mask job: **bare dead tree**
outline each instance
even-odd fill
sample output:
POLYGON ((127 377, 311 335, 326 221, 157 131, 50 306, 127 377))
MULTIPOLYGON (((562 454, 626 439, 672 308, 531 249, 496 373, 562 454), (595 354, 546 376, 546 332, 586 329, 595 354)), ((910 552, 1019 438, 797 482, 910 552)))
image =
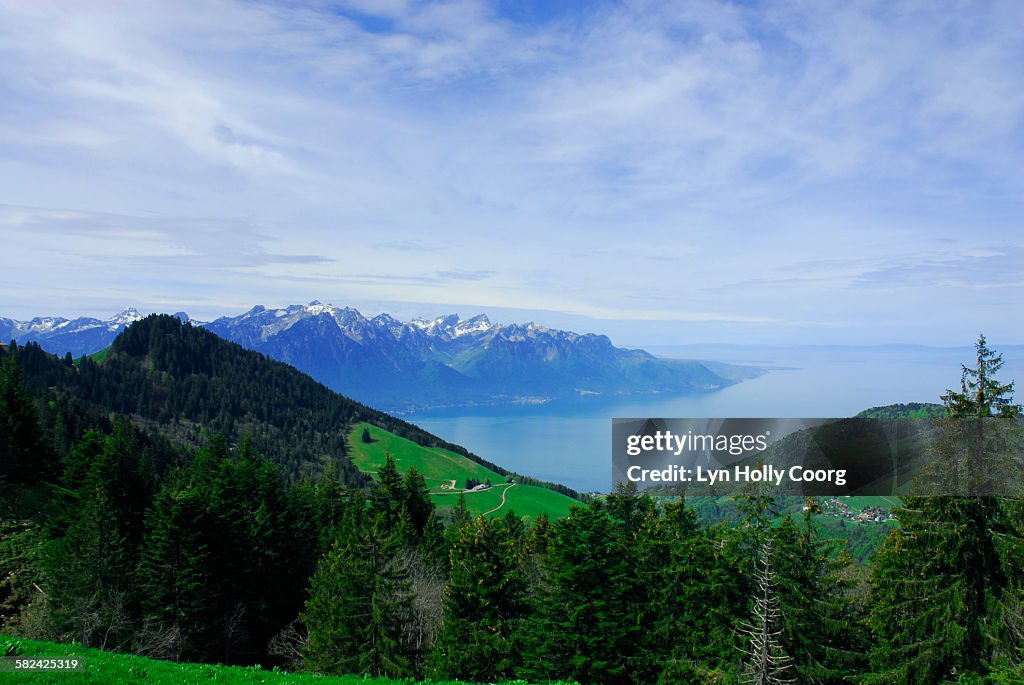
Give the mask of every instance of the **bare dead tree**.
POLYGON ((234 646, 245 639, 247 633, 245 629, 246 605, 242 602, 237 602, 226 617, 224 627, 224 645, 225 649, 224 658, 224 663, 229 664, 234 646))
POLYGON ((125 593, 118 591, 107 592, 105 604, 96 612, 100 620, 97 627, 103 630, 102 639, 99 645, 99 649, 106 650, 119 651, 128 643, 128 637, 131 633, 132 623, 128 610, 125 593))
POLYGON ((413 593, 413 622, 407 626, 407 636, 409 643, 417 653, 423 654, 429 652, 440 627, 443 615, 443 593, 446 581, 440 568, 429 560, 419 549, 404 549, 395 556, 391 563, 404 570, 408 577, 413 593))
POLYGON ((286 670, 295 671, 300 670, 304 664, 304 653, 309 641, 308 631, 298 617, 289 623, 271 638, 267 646, 267 653, 272 656, 278 657, 283 660, 283 666, 286 670))
POLYGON ((756 574, 756 592, 751 619, 741 625, 740 632, 747 637, 747 645, 743 652, 744 667, 741 681, 748 685, 782 685, 795 681, 786 674, 792 665, 792 659, 785 653, 780 640, 782 615, 773 568, 773 539, 767 536, 759 551, 756 574))
POLYGON ((76 599, 72 606, 65 609, 68 634, 60 635, 61 639, 67 639, 73 635, 80 639, 83 646, 115 651, 122 649, 127 643, 132 631, 132 622, 128 612, 124 593, 117 591, 104 592, 96 591, 91 595, 76 599))
POLYGON ((178 661, 181 656, 181 632, 179 626, 165 624, 154 617, 146 617, 142 622, 136 634, 133 653, 150 658, 165 660, 178 661))

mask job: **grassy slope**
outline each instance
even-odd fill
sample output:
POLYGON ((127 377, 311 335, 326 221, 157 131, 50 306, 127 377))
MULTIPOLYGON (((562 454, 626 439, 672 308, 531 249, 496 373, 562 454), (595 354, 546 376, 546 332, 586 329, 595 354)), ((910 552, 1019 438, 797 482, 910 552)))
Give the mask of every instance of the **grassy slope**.
MULTIPOLYGON (((109 354, 111 350, 109 346, 87 356, 95 362, 102 362, 109 354)), ((82 357, 78 357, 73 360, 74 365, 80 365, 82 357)))
POLYGON ((506 485, 504 477, 462 456, 440 448, 426 448, 371 424, 358 423, 349 438, 352 460, 361 471, 373 474, 385 463, 385 454, 390 453, 400 471, 404 472, 414 466, 425 478, 435 504, 439 507, 454 506, 467 478, 472 478, 482 482, 488 479, 496 486, 486 491, 466 494, 466 504, 474 514, 489 513, 500 517, 511 510, 522 516, 535 517, 541 513, 546 513, 553 518, 567 515, 572 504, 579 504, 574 499, 545 488, 520 484, 506 485), (362 443, 361 438, 363 429, 368 427, 374 442, 362 443), (450 485, 454 479, 457 489, 442 489, 442 485, 450 485), (506 500, 502 506, 503 492, 506 500))
MULTIPOLYGON (((45 657, 76 656, 84 659, 86 671, 82 672, 54 673, 0 673, 0 683, 84 683, 110 685, 133 683, 148 683, 154 685, 173 685, 195 683, 245 684, 330 685, 396 685, 410 683, 380 678, 365 678, 361 675, 339 676, 323 676, 311 674, 293 674, 252 668, 167 662, 129 655, 109 653, 94 649, 85 649, 72 645, 16 639, 24 648, 21 657, 45 657)), ((0 634, 0 645, 9 639, 0 634)))

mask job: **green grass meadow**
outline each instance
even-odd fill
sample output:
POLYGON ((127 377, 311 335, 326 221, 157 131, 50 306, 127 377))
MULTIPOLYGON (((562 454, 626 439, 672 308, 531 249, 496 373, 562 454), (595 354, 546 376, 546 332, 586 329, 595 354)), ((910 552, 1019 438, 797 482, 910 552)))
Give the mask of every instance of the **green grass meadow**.
POLYGON ((463 493, 466 479, 471 478, 482 482, 489 479, 495 487, 481 492, 465 492, 466 505, 472 513, 503 517, 509 510, 532 519, 544 512, 553 519, 568 515, 570 506, 578 503, 570 497, 542 487, 520 484, 505 484, 505 477, 461 455, 439 448, 426 448, 371 424, 358 423, 349 437, 350 454, 353 461, 360 470, 373 475, 385 464, 387 454, 391 455, 400 471, 404 473, 413 466, 423 475, 430 490, 432 500, 438 508, 455 506, 459 493, 463 493), (360 439, 364 428, 368 428, 373 442, 365 443, 360 439))
MULTIPOLYGON (((311 685, 389 685, 408 684, 414 682, 410 680, 397 681, 384 678, 373 678, 360 675, 334 676, 266 670, 255 667, 246 667, 181 663, 154 660, 134 655, 118 654, 66 644, 11 638, 0 635, 0 645, 13 644, 20 646, 20 658, 79 656, 84 662, 85 671, 69 672, 0 673, 0 683, 59 684, 133 685, 144 683, 154 685, 177 685, 194 683, 232 685, 266 684, 311 685)), ((440 681, 430 685, 446 685, 440 681)))

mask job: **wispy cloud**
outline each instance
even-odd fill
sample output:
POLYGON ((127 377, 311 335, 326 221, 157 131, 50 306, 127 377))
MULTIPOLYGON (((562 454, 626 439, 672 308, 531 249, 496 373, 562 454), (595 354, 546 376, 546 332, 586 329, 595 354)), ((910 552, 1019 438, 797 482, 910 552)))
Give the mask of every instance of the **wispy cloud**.
MULTIPOLYGON (((145 302, 204 301, 208 305, 321 298, 339 302, 450 303, 583 314, 609 320, 676 320, 684 337, 759 335, 781 325, 803 337, 893 322, 884 335, 909 340, 958 342, 981 327, 1018 340, 1024 331, 1006 308, 1024 295, 1020 274, 1024 131, 1024 6, 1017 2, 771 3, 516 3, 347 0, 303 6, 274 1, 81 4, 0 1, 0 223, 6 240, 0 269, 25 291, 8 314, 36 314, 40 297, 66 298, 70 286, 91 286, 93 298, 119 299, 127 291, 145 302), (998 290, 1005 305, 971 309, 969 295, 998 290), (952 308, 940 320, 923 306, 933 298, 952 308)), ((86 294, 67 305, 93 310, 86 294)))

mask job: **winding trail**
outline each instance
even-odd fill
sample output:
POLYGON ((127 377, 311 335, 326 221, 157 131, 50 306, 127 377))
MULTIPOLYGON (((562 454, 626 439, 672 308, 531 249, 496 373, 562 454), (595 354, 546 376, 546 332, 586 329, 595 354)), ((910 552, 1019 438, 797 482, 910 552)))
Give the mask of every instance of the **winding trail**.
POLYGON ((511 487, 515 487, 518 483, 508 483, 504 489, 503 487, 502 494, 501 502, 499 505, 492 509, 483 513, 482 515, 486 516, 499 510, 505 505, 506 501, 506 495, 508 491, 511 487))

